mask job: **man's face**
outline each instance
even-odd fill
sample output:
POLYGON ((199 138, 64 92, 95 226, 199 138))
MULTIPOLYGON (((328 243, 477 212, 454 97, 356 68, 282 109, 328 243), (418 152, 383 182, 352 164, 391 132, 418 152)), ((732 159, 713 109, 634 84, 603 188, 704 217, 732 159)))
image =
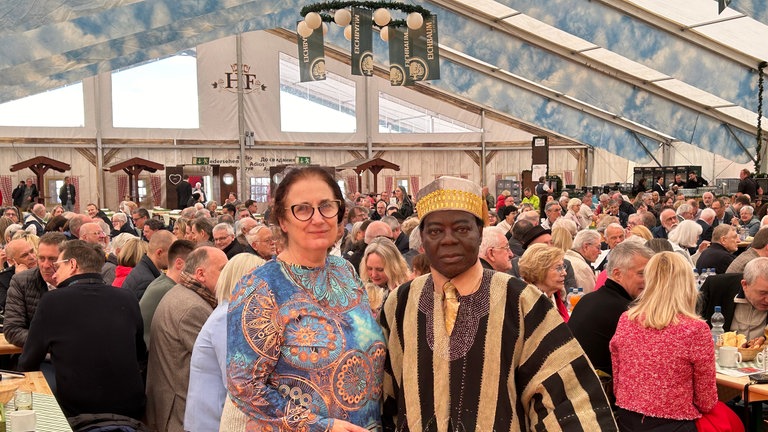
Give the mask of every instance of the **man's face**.
POLYGON ((57 260, 54 264, 53 263, 55 272, 53 277, 54 281, 54 285, 58 285, 63 281, 75 274, 76 268, 76 261, 74 258, 65 260, 63 257, 63 253, 60 253, 57 260))
POLYGON ((18 218, 16 212, 12 209, 8 209, 4 212, 4 216, 5 216, 11 219, 16 223, 18 222, 18 218))
POLYGON ((132 219, 136 227, 142 230, 143 230, 147 217, 142 217, 140 213, 136 212, 132 214, 132 219))
POLYGON ((610 277, 615 281, 620 284, 633 299, 636 299, 644 289, 644 268, 648 261, 649 260, 641 256, 634 256, 630 262, 629 267, 624 269, 614 269, 610 277))
POLYGON ((595 242, 593 243, 587 243, 583 244, 581 251, 581 255, 592 264, 597 259, 601 252, 601 246, 599 242, 595 242))
POLYGON ((729 233, 725 235, 721 238, 720 242, 723 247, 730 252, 734 252, 738 249, 739 237, 737 231, 733 228, 729 233))
POLYGON ((365 221, 367 219, 367 215, 364 212, 354 209, 351 211, 355 212, 354 216, 350 218, 350 222, 352 222, 352 223, 365 221))
POLYGON ((245 209, 242 210, 238 212, 238 220, 240 219, 247 218, 251 217, 249 210, 245 209))
POLYGON ((711 208, 715 211, 716 215, 719 219, 722 219, 724 215, 724 207, 717 201, 713 201, 711 205, 711 208))
POLYGON ((38 247, 37 261, 39 270, 45 282, 55 285, 53 276, 55 272, 54 268, 54 264, 58 259, 59 253, 59 249, 57 245, 52 245, 41 243, 38 247))
POLYGON ((675 176, 675 182, 681 182, 682 180, 682 179, 681 175, 677 174, 675 176))
POLYGON ((209 254, 207 262, 203 268, 196 269, 196 279, 211 292, 215 294, 216 290, 216 285, 221 271, 227 262, 227 257, 223 252, 217 249, 209 251, 209 254))
POLYGON ((273 234, 271 230, 267 228, 263 228, 258 231, 256 239, 252 246, 256 251, 259 256, 263 258, 268 260, 275 254, 276 250, 276 243, 273 239, 273 234))
POLYGON ((498 246, 489 248, 486 253, 486 260, 492 266, 494 270, 501 272, 506 272, 512 268, 512 264, 511 260, 514 255, 512 252, 504 235, 498 235, 498 237, 493 244, 499 245, 498 246))
POLYGON ((455 210, 445 210, 431 213, 426 216, 421 234, 423 246, 432 268, 447 278, 452 278, 464 272, 477 263, 481 234, 474 216, 467 212, 455 210))
POLYGON ((223 250, 231 244, 234 239, 234 235, 230 235, 226 230, 214 230, 213 235, 214 245, 219 249, 223 250))
POLYGON ((29 187, 31 187, 33 184, 33 180, 30 178, 29 177, 26 181, 26 185, 29 187))
POLYGON ((378 201, 376 205, 376 210, 379 215, 381 215, 385 214, 387 205, 386 204, 386 203, 382 201, 378 201))
POLYGON ((660 216, 661 221, 661 225, 664 227, 667 232, 671 231, 673 228, 677 226, 678 222, 677 216, 674 210, 667 209, 663 211, 660 216))
POLYGON ((391 196, 390 192, 389 191, 385 191, 381 193, 381 199, 389 203, 391 196))
POLYGON ((98 211, 98 209, 93 205, 88 205, 86 209, 87 210, 87 214, 92 218, 95 218, 98 211))
POLYGON ((714 199, 714 195, 713 194, 709 192, 705 192, 702 196, 702 200, 706 207, 711 207, 713 203, 714 199))
POLYGON ((144 236, 148 242, 150 240, 152 236, 155 232, 150 226, 145 224, 142 229, 144 236))
POLYGON ((605 238, 610 250, 612 249, 617 245, 622 242, 625 238, 625 231, 622 229, 611 227, 607 227, 605 231, 605 238))
POLYGON ((617 216, 619 213, 619 206, 618 204, 609 205, 609 206, 607 210, 608 214, 612 215, 613 216, 617 216))
POLYGON ((33 246, 25 241, 24 240, 22 245, 17 252, 16 256, 14 260, 17 265, 22 265, 28 268, 33 268, 37 266, 37 257, 35 252, 33 246))
POLYGON ((105 235, 101 228, 96 224, 84 224, 81 228, 79 235, 80 239, 86 242, 94 244, 99 244, 103 242, 105 235))
POLYGON ((514 197, 510 196, 510 197, 505 198, 504 205, 506 206, 510 206, 514 204, 514 197))
POLYGON ((760 311, 768 311, 768 277, 760 276, 754 280, 752 284, 747 284, 746 280, 742 280, 741 282, 746 298, 754 308, 760 311))
POLYGON ((247 207, 250 216, 251 213, 252 214, 258 213, 258 207, 256 203, 252 203, 251 205, 247 207))
POLYGON ((552 205, 549 210, 545 210, 548 219, 551 222, 555 221, 557 218, 561 216, 561 210, 559 206, 556 206, 552 205))

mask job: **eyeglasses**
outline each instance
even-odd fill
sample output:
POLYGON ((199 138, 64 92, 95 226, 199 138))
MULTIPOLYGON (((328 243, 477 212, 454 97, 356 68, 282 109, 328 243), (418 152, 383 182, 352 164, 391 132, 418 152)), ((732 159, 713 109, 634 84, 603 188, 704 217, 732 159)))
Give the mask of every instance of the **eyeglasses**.
POLYGON ((560 273, 567 272, 566 267, 563 265, 559 265, 551 269, 555 271, 555 272, 560 273))
POLYGON ((58 270, 61 265, 62 264, 67 262, 71 260, 73 258, 69 258, 71 259, 68 259, 56 261, 53 264, 54 271, 58 271, 58 270))
POLYGON ((491 249, 499 249, 509 251, 511 251, 511 249, 509 245, 504 245, 506 246, 496 247, 491 247, 491 249))
POLYGON ((256 240, 253 242, 262 243, 276 243, 276 240, 275 240, 271 238, 269 239, 260 240, 256 240))
POLYGON ((304 203, 300 204, 296 204, 286 208, 286 209, 290 209, 294 217, 298 220, 303 222, 310 220, 313 216, 316 208, 322 217, 327 218, 332 218, 338 215, 340 208, 341 200, 330 200, 322 203, 317 207, 304 203))

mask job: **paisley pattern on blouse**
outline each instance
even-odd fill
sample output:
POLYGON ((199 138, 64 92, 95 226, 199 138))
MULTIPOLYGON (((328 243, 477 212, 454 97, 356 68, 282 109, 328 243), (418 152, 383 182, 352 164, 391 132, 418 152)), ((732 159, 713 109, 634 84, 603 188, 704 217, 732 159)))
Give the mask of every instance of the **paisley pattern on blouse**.
POLYGON ((343 267, 332 267, 326 266, 318 268, 311 268, 279 262, 285 275, 293 281, 293 283, 309 291, 318 303, 326 305, 332 310, 340 312, 352 308, 360 302, 361 296, 361 290, 350 289, 350 281, 343 267))
POLYGON ((360 279, 346 260, 330 256, 323 267, 313 269, 290 265, 274 260, 256 269, 238 283, 233 293, 228 314, 227 387, 232 401, 248 418, 245 430, 297 432, 328 431, 334 419, 341 419, 371 430, 381 430, 380 405, 386 349, 381 329, 373 317, 360 279))

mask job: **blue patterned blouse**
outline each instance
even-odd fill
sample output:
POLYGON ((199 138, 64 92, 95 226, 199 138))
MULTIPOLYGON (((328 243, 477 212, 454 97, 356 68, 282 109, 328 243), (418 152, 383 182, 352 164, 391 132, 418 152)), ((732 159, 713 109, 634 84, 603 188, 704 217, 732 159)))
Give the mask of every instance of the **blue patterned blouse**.
POLYGON ((228 319, 227 385, 231 400, 248 416, 247 430, 272 431, 328 431, 335 417, 372 430, 380 430, 380 402, 386 349, 381 329, 373 317, 361 280, 345 259, 329 255, 323 268, 308 268, 272 260, 245 276, 235 288, 229 306, 228 319))

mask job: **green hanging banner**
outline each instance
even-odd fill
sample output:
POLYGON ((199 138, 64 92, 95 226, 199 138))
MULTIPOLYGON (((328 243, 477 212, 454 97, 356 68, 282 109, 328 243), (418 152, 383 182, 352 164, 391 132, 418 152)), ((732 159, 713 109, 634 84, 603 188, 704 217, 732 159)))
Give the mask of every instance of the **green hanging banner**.
POLYGON ((351 74, 358 75, 372 76, 374 68, 372 49, 372 12, 368 9, 354 7, 351 11, 351 24, 352 28, 351 37, 351 74))
POLYGON ((317 81, 326 79, 326 67, 324 55, 324 42, 322 29, 316 29, 307 39, 297 33, 298 54, 300 74, 300 81, 303 82, 317 81))
POLYGON ((407 58, 409 80, 416 81, 435 80, 440 79, 438 37, 437 18, 434 14, 424 19, 424 24, 417 30, 408 29, 408 43, 410 46, 410 54, 407 58))
POLYGON ((390 80, 391 86, 402 86, 407 84, 406 57, 405 45, 408 34, 402 28, 396 27, 390 27, 388 30, 388 38, 390 70, 390 80))

